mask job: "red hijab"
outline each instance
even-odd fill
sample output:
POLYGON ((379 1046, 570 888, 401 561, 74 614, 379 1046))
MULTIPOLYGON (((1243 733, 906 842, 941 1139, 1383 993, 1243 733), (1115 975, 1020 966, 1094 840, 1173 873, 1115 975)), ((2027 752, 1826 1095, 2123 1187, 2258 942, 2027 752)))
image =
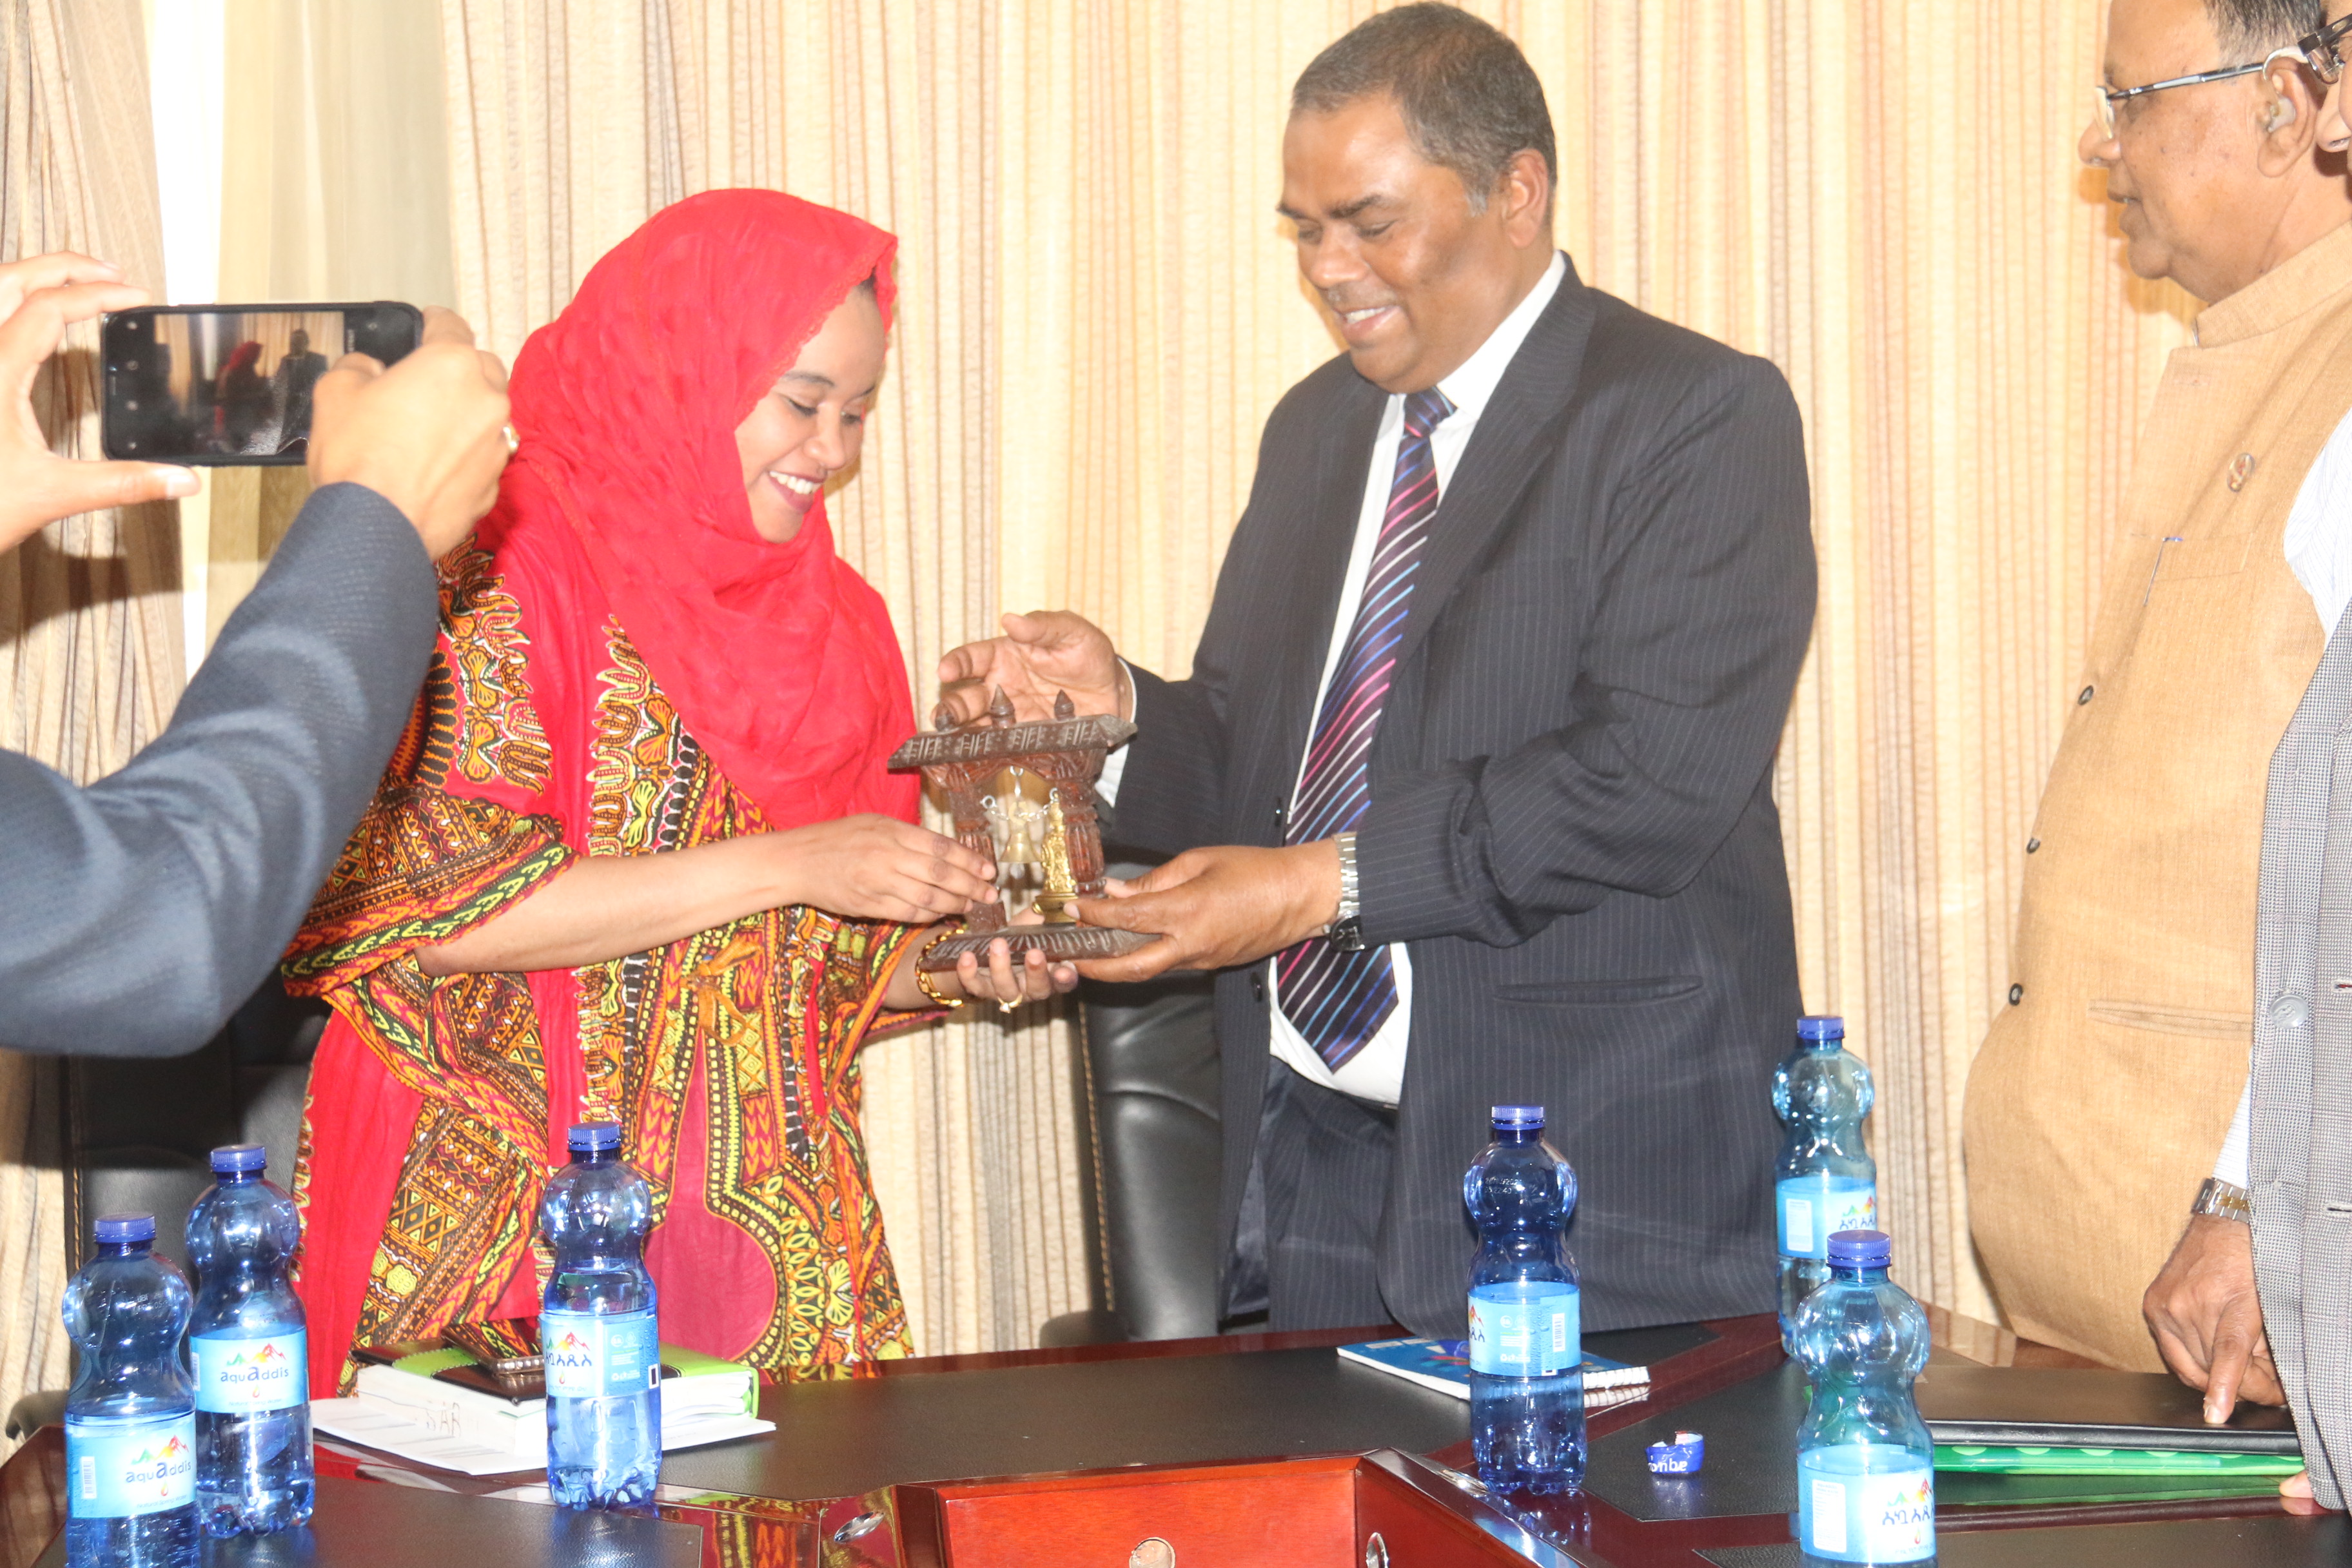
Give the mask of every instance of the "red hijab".
MULTIPOLYGON (((772 543, 754 531, 733 432, 856 286, 871 279, 887 330, 893 300, 895 237, 856 218, 775 192, 730 189, 697 195, 663 209, 595 265, 563 313, 531 336, 517 357, 510 387, 512 419, 522 444, 480 536, 502 554, 509 545, 570 578, 583 563, 593 582, 559 583, 530 617, 610 606, 694 738, 777 830, 866 811, 914 819, 918 784, 883 771, 887 754, 914 727, 904 661, 882 599, 836 552, 821 496, 792 542, 772 543)), ((536 658, 592 639, 556 637, 533 650, 536 658)), ((594 685, 584 668, 564 684, 578 692, 594 685)))

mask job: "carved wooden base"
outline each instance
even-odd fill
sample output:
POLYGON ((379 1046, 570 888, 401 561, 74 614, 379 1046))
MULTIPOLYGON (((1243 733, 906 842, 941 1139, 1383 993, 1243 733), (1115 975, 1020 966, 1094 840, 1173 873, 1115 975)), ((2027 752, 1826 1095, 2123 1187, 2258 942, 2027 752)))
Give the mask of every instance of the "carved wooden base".
POLYGON ((1000 936, 1007 940, 1016 964, 1031 950, 1042 951, 1051 962, 1078 962, 1123 956, 1159 939, 1154 935, 1107 928, 1064 924, 1012 927, 985 931, 968 931, 938 941, 922 958, 920 968, 934 973, 952 970, 962 953, 979 953, 984 965, 988 946, 1000 936))

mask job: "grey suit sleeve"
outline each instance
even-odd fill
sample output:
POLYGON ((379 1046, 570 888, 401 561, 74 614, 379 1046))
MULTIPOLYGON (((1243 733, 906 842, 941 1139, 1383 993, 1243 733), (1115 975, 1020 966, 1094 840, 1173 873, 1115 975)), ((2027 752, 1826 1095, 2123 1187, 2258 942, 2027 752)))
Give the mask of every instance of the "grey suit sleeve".
POLYGON ((1508 752, 1382 776, 1357 840, 1365 936, 1384 942, 1456 935, 1503 946, 1523 942, 1559 915, 1592 908, 1613 890, 1661 897, 1681 890, 1721 845, 1763 781, 1776 748, 1811 628, 1815 586, 1801 417, 1784 382, 1766 363, 1725 357, 1680 399, 1613 499, 1595 573, 1600 595, 1589 637, 1576 649, 1575 720, 1508 752))
POLYGON ((399 510, 373 491, 349 484, 325 487, 307 501, 257 587, 232 616, 162 734, 117 773, 81 788, 26 756, 0 752, 0 1044, 21 1050, 128 1056, 172 1056, 200 1047, 268 973, 365 808, 415 702, 432 649, 438 612, 435 574, 415 531, 399 510))

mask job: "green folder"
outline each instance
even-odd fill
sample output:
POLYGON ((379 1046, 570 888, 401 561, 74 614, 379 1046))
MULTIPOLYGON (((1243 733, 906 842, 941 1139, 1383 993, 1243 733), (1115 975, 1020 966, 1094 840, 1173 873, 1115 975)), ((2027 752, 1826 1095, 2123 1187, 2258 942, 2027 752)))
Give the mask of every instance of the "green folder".
POLYGON ((1939 1471, 2021 1475, 2070 1475, 2209 1477, 2287 1476, 2305 1468, 2300 1456, 2122 1448, 1960 1445, 1938 1445, 1935 1451, 1935 1468, 1939 1471))

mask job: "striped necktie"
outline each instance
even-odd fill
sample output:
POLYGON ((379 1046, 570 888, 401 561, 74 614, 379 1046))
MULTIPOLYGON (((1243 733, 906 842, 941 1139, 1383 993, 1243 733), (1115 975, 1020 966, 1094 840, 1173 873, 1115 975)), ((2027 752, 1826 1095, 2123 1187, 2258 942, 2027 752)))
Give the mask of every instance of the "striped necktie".
MULTIPOLYGON (((1408 395, 1390 498, 1356 615, 1321 707, 1288 822, 1287 843, 1317 842, 1356 828, 1369 809, 1369 753, 1390 686, 1417 568, 1440 495, 1430 436, 1454 406, 1433 388, 1408 395)), ((1283 951, 1276 959, 1280 1006, 1287 1019, 1335 1071, 1370 1040, 1395 1008, 1397 994, 1391 958, 1384 945, 1349 953, 1318 937, 1283 951)))

